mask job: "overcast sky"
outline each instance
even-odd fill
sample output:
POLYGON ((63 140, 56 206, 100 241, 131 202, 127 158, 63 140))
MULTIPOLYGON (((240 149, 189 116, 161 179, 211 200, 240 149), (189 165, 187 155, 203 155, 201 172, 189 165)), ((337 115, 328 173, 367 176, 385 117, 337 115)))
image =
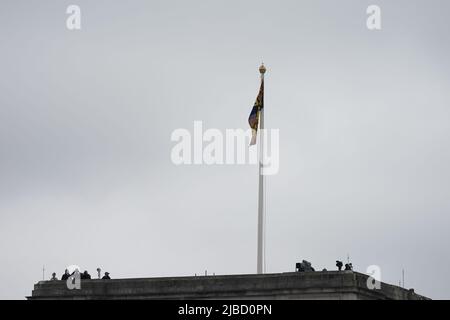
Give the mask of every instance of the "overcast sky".
POLYGON ((202 120, 205 128, 248 128, 247 119, 259 87, 258 65, 264 60, 266 66, 265 127, 280 129, 280 174, 267 178, 267 272, 293 271, 296 261, 310 260, 315 268, 334 270, 335 260, 350 257, 356 271, 365 272, 368 265, 379 265, 383 282, 398 284, 404 267, 406 286, 432 298, 450 298, 450 280, 446 274, 450 260, 450 195, 450 50, 448 17, 450 4, 447 0, 421 1, 316 1, 208 1, 204 0, 176 1, 33 1, 1 0, 0 11, 0 298, 24 299, 42 277, 42 265, 47 279, 54 270, 60 277, 67 265, 75 264, 95 275, 97 266, 111 273, 112 278, 195 275, 207 272, 219 274, 250 273, 256 272, 257 166, 252 165, 212 166, 175 166, 170 159, 172 131, 180 127, 192 130, 194 120, 202 120), (72 3, 81 6, 81 30, 69 31, 66 27, 66 7, 72 3), (382 30, 370 31, 366 28, 367 8, 371 3, 381 6, 382 30))

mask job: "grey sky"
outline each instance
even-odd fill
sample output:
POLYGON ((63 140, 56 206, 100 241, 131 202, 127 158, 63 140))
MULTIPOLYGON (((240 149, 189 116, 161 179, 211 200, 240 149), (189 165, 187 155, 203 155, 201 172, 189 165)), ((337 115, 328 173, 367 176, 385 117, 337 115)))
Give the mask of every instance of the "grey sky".
POLYGON ((449 245, 450 173, 450 45, 448 39, 449 1, 228 1, 31 1, 1 0, 0 13, 0 298, 23 298, 42 277, 42 265, 60 276, 66 265, 77 264, 94 274, 97 267, 110 272, 113 278, 188 275, 203 273, 205 269, 216 274, 253 273, 256 268, 257 171, 256 166, 175 166, 170 162, 171 132, 178 127, 192 129, 194 120, 203 120, 205 128, 247 128, 247 118, 258 90, 258 66, 263 59, 267 66, 265 127, 280 129, 280 173, 267 179, 267 272, 291 271, 298 260, 307 259, 318 269, 334 269, 335 259, 345 260, 348 252, 356 270, 364 273, 368 265, 380 265, 384 282, 398 284, 402 268, 406 268, 406 286, 433 298, 450 298, 449 281, 444 275, 450 262, 449 245), (371 31, 366 28, 366 7, 374 3, 382 8, 382 31, 371 31), (69 4, 78 4, 82 11, 82 31, 66 30, 66 9, 69 4))

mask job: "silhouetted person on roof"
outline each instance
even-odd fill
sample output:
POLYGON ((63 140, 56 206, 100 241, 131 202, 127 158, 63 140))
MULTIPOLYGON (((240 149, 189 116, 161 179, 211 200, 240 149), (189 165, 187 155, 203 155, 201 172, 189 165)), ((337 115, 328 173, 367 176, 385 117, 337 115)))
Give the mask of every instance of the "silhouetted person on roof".
POLYGON ((105 275, 101 278, 104 280, 110 280, 111 279, 109 275, 109 272, 105 272, 105 275))
POLYGON ((346 264, 345 265, 345 270, 348 271, 352 271, 353 267, 352 269, 352 264, 350 263, 346 264))
POLYGON ((81 275, 81 279, 91 279, 91 275, 89 274, 87 270, 85 270, 81 275))
POLYGON ((52 278, 49 280, 54 281, 58 280, 57 276, 56 278, 56 273, 54 273, 56 272, 52 273, 52 278))
POLYGON ((62 275, 61 280, 67 280, 70 276, 68 269, 66 269, 64 274, 62 275))
POLYGON ((341 271, 342 269, 343 264, 342 261, 336 261, 336 266, 338 267, 338 271, 341 271))

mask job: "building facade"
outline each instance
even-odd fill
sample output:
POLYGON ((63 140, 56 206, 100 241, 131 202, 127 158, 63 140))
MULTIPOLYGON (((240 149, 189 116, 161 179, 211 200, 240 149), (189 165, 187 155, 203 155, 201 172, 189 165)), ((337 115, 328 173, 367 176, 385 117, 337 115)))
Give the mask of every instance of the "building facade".
POLYGON ((381 283, 379 289, 375 289, 367 283, 373 283, 367 275, 351 271, 322 271, 320 272, 296 272, 269 274, 260 274, 181 277, 148 278, 101 280, 81 280, 81 289, 69 289, 65 281, 41 281, 35 285, 29 300, 45 300, 49 299, 64 300, 88 300, 99 299, 103 300, 118 299, 236 299, 250 300, 255 299, 286 299, 309 300, 417 300, 429 299, 415 293, 413 289, 408 290, 397 286, 381 283))

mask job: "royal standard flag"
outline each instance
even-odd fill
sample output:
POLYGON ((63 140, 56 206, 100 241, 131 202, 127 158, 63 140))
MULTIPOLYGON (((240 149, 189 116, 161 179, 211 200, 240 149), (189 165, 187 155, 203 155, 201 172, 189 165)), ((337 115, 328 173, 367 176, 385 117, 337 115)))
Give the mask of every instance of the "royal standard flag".
POLYGON ((250 126, 252 130, 252 136, 251 140, 250 145, 252 145, 256 144, 257 138, 257 133, 259 124, 260 114, 263 108, 264 85, 264 81, 262 79, 260 90, 253 107, 248 120, 250 126))

